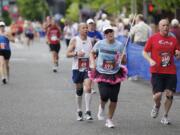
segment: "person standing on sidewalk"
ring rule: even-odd
[[[98,83],[98,85],[100,96],[100,101],[98,115],[97,113],[98,120],[104,120],[104,112],[106,103],[110,100],[107,119],[105,125],[106,127],[110,128],[114,128],[115,126],[112,119],[117,106],[118,96],[120,90],[121,82],[122,81],[126,78],[127,74],[127,69],[123,66],[121,64],[121,58],[123,63],[125,60],[125,55],[122,56],[124,45],[116,40],[115,40],[113,27],[109,25],[108,26],[104,26],[103,30],[104,36],[105,34],[105,39],[98,41],[94,46],[91,52],[90,57],[90,65],[92,69],[90,70],[88,74],[90,79]],[[96,58],[97,60],[94,59]]]
[[[171,123],[170,122],[168,118],[168,114],[170,110],[171,106],[173,102],[173,95],[176,90],[177,79],[176,72],[176,68],[174,62],[174,56],[178,59],[180,59],[180,48],[178,42],[176,38],[170,34],[169,29],[169,21],[166,19],[162,19],[159,23],[159,32],[150,37],[147,42],[143,51],[143,55],[147,60],[150,64],[150,70],[152,74],[151,81],[152,85],[153,97],[154,103],[155,103],[151,112],[151,117],[155,119],[158,115],[161,104],[161,101],[163,93],[165,93],[164,112],[164,114],[161,120],[161,123],[166,125]]]
[[[0,22],[0,72],[2,79],[2,83],[5,84],[8,82],[9,76],[9,60],[11,56],[11,52],[9,40],[10,42],[10,40],[14,42],[14,37],[12,35],[5,32],[5,23],[1,21]]]
[[[77,114],[77,119],[78,121],[82,121],[83,120],[82,105],[82,97],[84,91],[85,93],[85,103],[86,109],[85,116],[86,120],[91,120],[93,119],[91,115],[90,107],[91,101],[91,81],[88,77],[89,61],[89,55],[92,48],[92,44],[90,38],[87,37],[88,27],[86,23],[80,23],[79,26],[79,35],[72,38],[69,45],[67,50],[67,54],[66,54],[68,58],[73,58],[72,71],[72,78],[75,85],[76,92]]]

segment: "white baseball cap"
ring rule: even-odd
[[[107,30],[113,30],[114,31],[113,27],[111,25],[107,25],[103,27],[103,33]]]
[[[0,21],[0,26],[5,26],[5,23],[2,21]]]
[[[180,22],[176,19],[173,19],[171,22],[172,27],[173,26],[177,26],[179,23]]]
[[[106,19],[107,18],[107,14],[103,13],[101,17],[102,19]]]
[[[94,23],[95,23],[93,19],[89,18],[86,22],[87,24]]]

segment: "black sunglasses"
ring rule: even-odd
[[[109,30],[104,31],[104,34],[112,33],[114,31],[111,29],[107,29]]]

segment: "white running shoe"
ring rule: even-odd
[[[54,65],[53,70],[54,73],[57,72],[58,67],[56,65],[55,67]]]
[[[152,110],[151,113],[151,117],[153,118],[157,118],[158,117],[159,109],[160,108],[158,108],[154,105]]]
[[[77,121],[83,121],[83,115],[82,111],[78,111],[77,114]]]
[[[7,84],[7,79],[5,78],[3,78],[2,81],[3,84]]]
[[[170,123],[169,119],[166,117],[162,117],[161,122],[161,123],[165,125],[169,125]]]
[[[106,127],[110,128],[114,128],[115,126],[113,123],[112,119],[107,119],[105,125]]]
[[[97,116],[98,120],[104,120],[105,119],[104,116],[104,109],[102,109],[101,105],[99,105],[98,112]]]
[[[91,115],[91,111],[87,111],[85,114],[86,121],[87,120],[93,120],[92,116]]]
[[[93,89],[91,89],[91,93],[94,94],[97,92]]]

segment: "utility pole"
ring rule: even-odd
[[[143,0],[143,15],[146,20],[148,16],[148,9],[147,4],[147,0]]]
[[[0,0],[0,17],[2,17],[3,5],[3,0]]]
[[[136,14],[137,12],[137,0],[131,0],[131,14]]]

